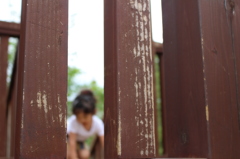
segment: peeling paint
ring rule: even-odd
[[[151,25],[150,4],[149,0],[138,1],[140,0],[130,0],[129,6],[134,10],[134,14],[132,14],[134,22],[133,29],[136,30],[136,43],[132,50],[133,55],[136,60],[137,64],[135,70],[135,78],[134,82],[135,94],[136,102],[135,100],[136,107],[136,111],[135,118],[136,126],[139,128],[137,136],[139,136],[138,142],[135,143],[141,145],[140,141],[146,143],[147,147],[139,149],[140,156],[147,155],[145,156],[152,155],[156,156],[155,134],[154,111],[155,107],[154,106],[153,91],[154,93],[153,80],[153,67],[151,64],[153,60],[152,53],[151,54],[152,48]],[[138,78],[140,74],[142,77]],[[141,58],[135,58],[139,56]]]
[[[60,112],[59,117],[60,122],[62,122],[63,118],[63,113],[61,113]]]
[[[134,56],[135,58],[137,54],[136,50],[136,48],[135,46],[133,50]]]
[[[52,122],[55,122],[55,120],[53,116],[52,117]]]
[[[59,110],[59,121],[61,122],[66,118],[63,117],[62,106],[60,96],[60,94],[57,94],[58,110]],[[64,122],[66,122],[65,120]]]
[[[33,100],[31,100],[30,105],[33,106]]]
[[[147,6],[145,2],[143,5],[143,11],[146,11],[146,7],[147,9],[146,5]]]
[[[119,121],[118,133],[117,142],[117,152],[120,157],[121,153],[121,121]]]
[[[209,116],[208,105],[205,106],[206,116],[206,120],[209,121]]]
[[[40,110],[42,106],[41,93],[42,92],[38,92],[37,95],[37,105],[39,109],[40,107]]]
[[[118,130],[117,143],[116,147],[117,149],[117,153],[120,157],[121,155],[121,147],[122,149],[121,144],[121,129],[122,131],[121,126],[121,111],[119,108],[118,117]],[[118,96],[119,100],[119,104],[120,106],[121,98],[120,100],[121,95],[120,97],[121,93],[121,89],[119,87]]]
[[[60,95],[58,94],[57,93],[58,99],[57,97],[58,101],[58,105],[59,104],[61,103],[60,99]]]
[[[24,114],[22,114],[21,125],[22,130],[24,127]]]
[[[43,94],[42,99],[42,101],[45,113],[48,113],[47,103],[47,99],[46,94]]]
[[[67,128],[67,119],[66,114],[64,118],[65,128]]]
[[[23,89],[23,103],[25,99],[25,91]]]

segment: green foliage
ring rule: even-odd
[[[78,84],[75,79],[77,75],[78,75],[82,72],[77,68],[73,67],[68,67],[68,97],[69,97],[74,94],[78,92],[79,92],[80,86]]]
[[[158,141],[158,147],[159,145],[158,153],[161,155],[163,155],[163,137],[162,133],[163,135],[162,126],[162,113],[161,109],[162,105],[161,98],[161,84],[160,86],[161,82],[160,81],[161,77],[160,68],[160,64],[159,66],[160,61],[158,56],[155,56],[155,67],[154,65],[155,69],[155,79],[156,87],[155,85],[156,89],[156,100],[157,122]]]
[[[15,38],[10,38],[9,40],[8,55],[8,61],[7,76],[7,82],[8,86],[9,86],[11,78],[11,76],[13,68],[15,56],[15,52],[16,54],[18,40]]]
[[[74,99],[74,96],[76,96],[80,89],[80,87],[76,81],[75,79],[77,75],[81,73],[81,71],[79,69],[74,67],[69,67],[68,65],[68,90],[67,95],[68,99],[67,104],[67,115],[70,116],[72,114],[71,107],[72,100]]]
[[[15,40],[11,39],[9,41],[9,47],[8,60],[12,62],[13,61],[14,61],[16,49],[17,49],[17,40],[13,39]]]

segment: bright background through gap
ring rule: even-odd
[[[69,44],[68,49],[69,53],[68,60],[69,66],[78,68],[81,70],[81,74],[76,79],[79,84],[89,84],[92,80],[96,81],[99,86],[103,88],[104,82],[104,64],[103,31],[104,31],[103,24],[103,0],[69,0]],[[15,22],[20,23],[21,5],[21,0],[0,0],[0,20],[2,21]],[[162,21],[161,4],[161,0],[151,0],[152,22],[153,40],[161,43],[163,42],[162,37]]]

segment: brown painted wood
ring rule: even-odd
[[[240,0],[229,1],[227,0],[221,2],[215,1],[208,1],[204,0],[199,2],[201,29],[201,39],[202,53],[204,77],[205,99],[205,103],[207,116],[207,120],[209,132],[209,146],[211,159],[223,159],[227,158],[231,159],[240,158],[240,153],[239,149],[240,145],[240,128],[239,111],[240,107],[239,102],[240,98],[239,91],[239,75],[240,71],[239,44],[240,37],[239,35],[240,17]]]
[[[92,145],[90,149],[91,158],[96,159],[104,159],[104,151],[101,145],[100,141],[98,137],[96,137],[93,141]]]
[[[205,109],[205,100],[204,81],[202,57],[202,53],[200,33],[200,27],[198,7],[198,1],[172,0],[162,0],[163,14],[163,37],[164,41],[163,46],[164,46],[163,51],[164,79],[164,91],[163,96],[164,96],[165,132],[165,141],[168,157],[208,157],[208,144],[207,127]]]
[[[40,1],[33,1],[23,0],[22,5],[22,11],[20,49],[18,58],[17,91],[17,108],[16,133],[15,158],[66,158],[66,116],[67,66],[68,12],[68,1],[62,0],[54,0],[50,1],[46,0]]]
[[[4,35],[14,37],[19,37],[20,35],[20,24],[16,23],[13,23],[0,21],[0,35]]]
[[[233,17],[231,21],[232,21],[232,47],[233,51],[232,51],[234,59],[235,76],[236,90],[237,93],[236,94],[238,109],[238,118],[239,130],[240,128],[240,53],[239,55],[240,50],[240,46],[238,45],[240,42],[239,28],[240,24],[240,11],[239,4],[240,6],[240,2],[239,0],[237,1],[233,1],[232,7],[232,11],[231,11],[233,15],[231,16]]]
[[[119,157],[126,158],[142,158],[147,157],[151,158],[156,156],[154,107],[153,68],[152,45],[151,29],[150,4],[149,0],[140,0],[136,1],[130,0],[125,1],[119,0],[105,0],[105,102],[105,131],[106,139],[105,158],[115,158]]]
[[[161,43],[155,42],[153,41],[152,43],[154,52],[152,53],[156,54],[154,53],[162,54],[163,52],[163,44]]]
[[[9,156],[14,157],[15,151],[15,133],[16,123],[16,119],[17,99],[16,85],[17,85],[16,75],[17,73],[17,57],[19,53],[18,52],[18,45],[16,51],[15,55],[14,64],[11,77],[11,81],[9,86],[7,102],[7,106],[8,120],[11,120],[9,121],[8,121],[10,128],[9,127],[10,131],[7,133],[10,133],[10,138],[8,139],[9,145],[7,148],[9,152]]]
[[[165,94],[167,138],[167,148],[169,157],[174,156],[185,157],[190,156],[207,157],[210,159],[226,159],[224,158],[234,159],[240,157],[240,153],[239,149],[240,145],[239,112],[239,73],[240,69],[239,64],[240,63],[239,52],[239,10],[240,0],[230,1],[215,1],[211,0],[187,1],[179,1],[163,0],[163,15],[164,37],[164,53],[163,57],[164,61],[165,82]]]
[[[10,127],[11,125],[10,132],[10,149],[8,146],[9,150],[9,153],[11,157],[14,157],[15,155],[15,140],[16,136],[15,138],[16,124],[16,115],[17,111],[16,113],[17,107],[17,98],[16,85],[17,81],[15,81],[15,84],[12,92],[13,96],[13,97],[10,102],[9,105],[9,113],[11,122],[9,123],[11,123]]]
[[[7,123],[6,108],[7,90],[7,80],[6,82],[7,76],[8,57],[8,41],[9,37],[5,36],[1,36],[0,39],[0,84],[0,107],[0,157],[5,157],[6,155],[6,150],[7,132]]]
[[[116,12],[116,1],[114,0],[104,0],[104,99],[105,97],[104,104],[104,133],[105,137],[104,142],[104,152],[105,158],[117,158],[117,147],[116,149],[117,141],[117,133],[118,127],[117,129],[118,119],[118,109],[117,105],[118,105],[117,99],[118,93],[118,89],[116,81],[117,81],[117,67],[116,48],[116,38],[117,34],[116,29],[116,18],[115,20]],[[111,150],[112,151],[107,151],[107,150]]]

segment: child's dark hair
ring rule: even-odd
[[[73,110],[72,108],[73,114],[77,115],[80,111],[82,111],[87,114],[92,113],[90,114],[94,114],[95,112],[95,108],[96,100],[92,91],[90,90],[83,90],[83,92],[82,90],[78,96],[77,96],[73,102]]]

